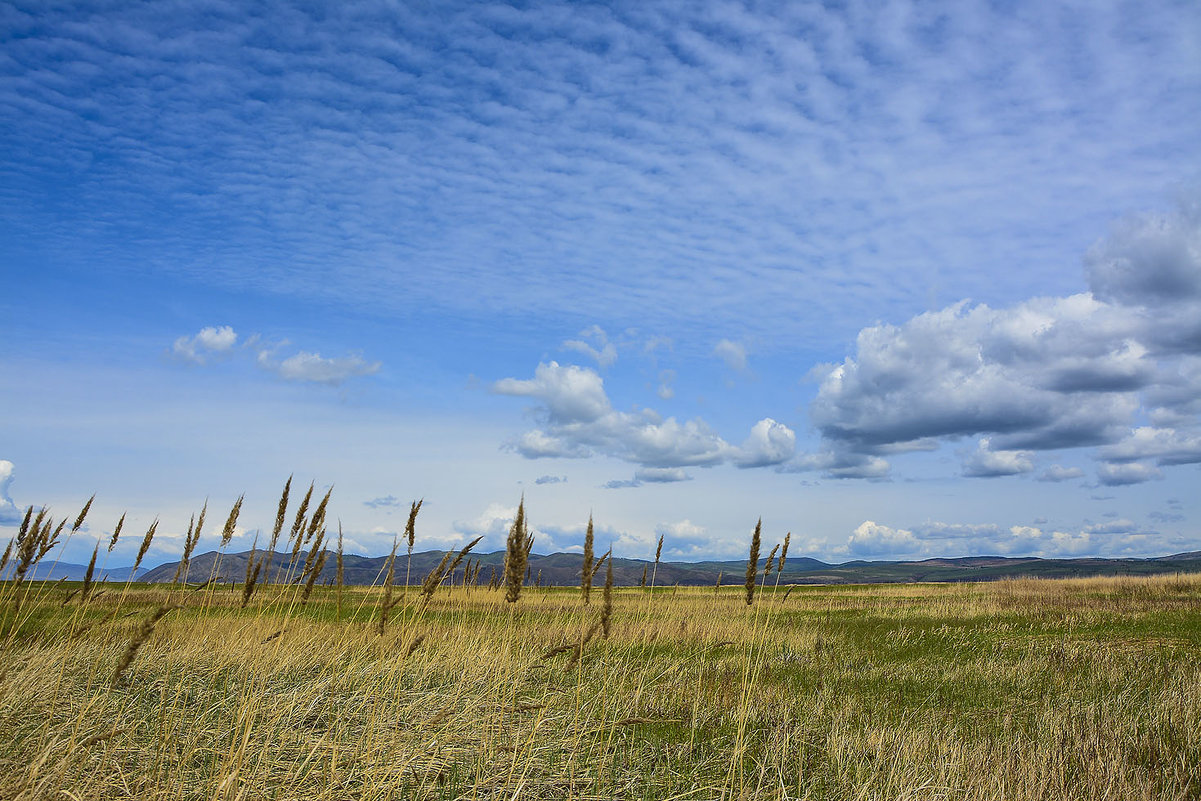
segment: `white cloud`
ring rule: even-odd
[[[657,391],[658,397],[663,400],[669,400],[674,397],[675,391],[672,385],[677,375],[674,370],[666,369],[659,372],[659,385]]]
[[[817,370],[821,383],[811,411],[827,453],[868,457],[926,442],[981,435],[981,447],[965,464],[966,476],[1009,475],[1033,471],[1031,452],[1100,445],[1099,458],[1110,463],[1152,458],[1162,465],[1201,462],[1200,404],[1201,368],[1201,204],[1182,202],[1174,213],[1119,224],[1107,240],[1093,248],[1087,260],[1092,292],[1057,298],[1035,298],[1002,310],[963,302],[915,317],[900,325],[880,324],[860,331],[854,356]],[[1149,471],[1102,468],[1102,482],[1124,482],[1151,477]],[[1167,426],[1130,429],[1140,408]]]
[[[895,529],[868,520],[860,524],[849,537],[847,544],[848,551],[857,556],[870,556],[904,554],[910,554],[919,550],[918,540],[911,531],[904,529]]]
[[[990,450],[990,438],[984,437],[979,440],[977,450],[965,461],[963,475],[971,477],[996,477],[1016,475],[1032,472],[1034,468],[1029,451]]]
[[[584,354],[595,360],[600,367],[604,368],[612,366],[617,360],[618,354],[616,347],[609,339],[605,331],[599,325],[594,325],[579,333],[580,339],[563,341],[562,347],[569,350],[574,350]]]
[[[10,493],[10,487],[12,483],[14,474],[14,464],[10,461],[0,459],[0,525],[19,525],[23,515],[12,499]]]
[[[327,358],[317,353],[301,351],[280,360],[276,359],[272,350],[260,350],[256,361],[260,368],[286,380],[337,385],[353,377],[371,375],[378,372],[381,366],[381,362],[368,362],[359,355],[353,354],[345,357]]]
[[[649,408],[627,413],[614,410],[605,392],[602,378],[593,370],[572,365],[562,366],[552,361],[537,366],[534,379],[522,380],[508,378],[495,382],[493,391],[500,394],[534,398],[542,404],[537,410],[540,427],[526,432],[507,446],[528,458],[557,457],[582,457],[597,454],[612,456],[646,467],[679,467],[714,465],[724,462],[736,452],[700,418],[682,422],[673,417],[663,418]]]
[[[1124,462],[1145,459],[1154,459],[1161,466],[1201,463],[1201,433],[1184,432],[1169,428],[1144,427],[1135,428],[1128,437],[1114,444],[1100,449],[1099,454],[1101,458],[1111,462]]]
[[[1146,556],[1167,554],[1178,543],[1152,530],[1146,530],[1128,519],[1084,526],[1074,531],[1047,530],[1038,526],[1015,525],[1007,527],[991,524],[956,524],[929,522],[908,528],[895,528],[866,520],[854,530],[847,543],[846,552],[854,556],[887,559],[921,559],[958,556],[1035,556],[1047,558],[1087,556]]]
[[[734,463],[741,468],[748,468],[783,464],[795,455],[796,434],[785,425],[770,418],[764,418],[753,426],[749,435],[733,459]]]
[[[1098,464],[1097,471],[1098,478],[1101,484],[1107,486],[1122,486],[1142,483],[1154,479],[1162,478],[1162,471],[1152,465],[1139,462],[1115,463],[1102,462]]]
[[[713,349],[713,355],[718,357],[732,370],[740,372],[747,370],[747,350],[745,345],[726,339],[721,339]]]
[[[176,339],[172,347],[173,355],[182,360],[202,365],[211,357],[215,355],[228,354],[237,342],[237,334],[229,325],[217,327],[205,327],[192,337],[182,336]]]
[[[1066,467],[1057,464],[1049,467],[1038,477],[1038,480],[1044,482],[1060,482],[1080,478],[1084,476],[1084,471],[1077,467]]]

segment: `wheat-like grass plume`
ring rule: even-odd
[[[90,509],[95,498],[95,494],[93,494],[84,505],[73,524],[71,531],[74,533],[78,531],[82,525]]]
[[[245,608],[248,604],[254,592],[256,583],[262,567],[264,559],[257,559],[257,547],[258,535],[256,534],[247,563],[246,575],[244,580],[242,596],[240,607]]]
[[[244,499],[244,494],[237,499],[232,508],[223,527],[219,546],[223,549],[227,547],[233,536]]]
[[[83,584],[81,589],[80,598],[81,604],[86,601],[91,590],[100,541],[98,538],[92,555],[85,573]]]
[[[524,509],[524,498],[522,498],[506,542],[504,584],[506,592],[505,599],[507,603],[515,603],[519,600],[523,584],[526,563],[533,541],[528,532]]]
[[[275,555],[275,550],[285,522],[290,493],[290,489],[293,477],[290,475],[283,489],[277,509],[277,513],[274,524],[271,537],[267,549],[267,554],[268,566]]]
[[[176,607],[172,605],[160,605],[152,614],[138,629],[133,636],[118,661],[109,685],[114,688],[121,686],[123,675],[130,666],[140,649],[153,633],[156,626],[163,616]]]
[[[411,507],[408,518],[406,523],[405,534],[407,545],[407,559],[405,585],[406,593],[411,577],[411,565],[412,555],[415,543],[415,522],[418,514],[423,503],[423,498],[411,503]]]
[[[584,605],[589,605],[592,580],[594,573],[593,563],[594,557],[594,531],[592,514],[590,514],[586,530],[583,551],[581,574],[581,593]]]
[[[758,562],[761,538],[761,518],[757,523],[752,536],[746,573],[745,587],[746,591],[746,603],[749,607],[753,602],[758,568]]]
[[[136,577],[136,573],[151,544],[159,522],[157,517],[148,529],[139,548],[131,574],[132,577]]]
[[[763,575],[763,582],[766,584],[768,578],[773,568],[776,554],[781,546],[777,543],[770,552],[765,564]]]
[[[395,568],[395,562],[398,540],[394,537],[392,548],[388,558],[383,594],[379,605],[377,630],[380,637],[385,633],[389,611],[392,605],[391,599]]]
[[[126,518],[126,513],[123,513],[115,527],[108,545],[107,550],[110,554],[117,543]]]

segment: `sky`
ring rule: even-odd
[[[177,558],[190,514],[210,504],[201,550],[215,547],[226,511],[245,492],[235,551],[270,524],[283,482],[333,490],[329,520],[341,522],[349,553],[384,554],[419,497],[418,548],[448,548],[480,535],[496,550],[523,497],[540,552],[580,550],[587,519],[618,556],[674,559],[739,558],[759,518],[769,543],[792,533],[790,553],[834,561],[976,555],[1155,556],[1201,549],[1201,12],[1193,0],[1030,2],[275,3],[159,0],[155,2],[0,2],[0,543],[30,504],[72,517],[95,492],[90,518],[60,556],[77,563],[128,514],[110,565],[130,564],[144,529],[161,519],[148,564]]]

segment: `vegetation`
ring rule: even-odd
[[[252,592],[240,583],[113,584],[19,579],[0,585],[0,798],[609,799],[1181,799],[1201,796],[1201,575],[939,584],[780,586],[784,560],[747,569],[754,600],[744,587],[616,587],[614,559],[607,554],[602,604],[586,606],[576,582],[560,590],[529,585],[527,562],[531,541],[523,508],[510,533],[504,570],[484,587],[468,546],[445,555],[417,592],[396,593],[382,577],[372,587],[316,584],[324,527],[294,526],[294,576],[278,582],[265,570]],[[13,553],[37,555],[59,530],[48,515],[31,516]],[[295,539],[310,547],[302,560]]]

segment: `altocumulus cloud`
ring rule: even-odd
[[[989,478],[1032,472],[1036,453],[1083,446],[1097,447],[1098,479],[1107,486],[1137,483],[1161,476],[1160,466],[1201,463],[1201,201],[1185,196],[1170,213],[1144,215],[1123,220],[1085,256],[1089,292],[1058,298],[1035,298],[1003,310],[964,302],[913,318],[900,325],[879,324],[859,332],[855,353],[839,364],[816,369],[821,384],[810,412],[824,440],[821,453],[801,455],[788,466],[792,469],[822,469],[865,477],[887,474],[887,454],[936,447],[940,441],[978,435],[977,449],[966,457],[964,474]],[[1074,475],[1052,468],[1043,477],[1061,481]],[[1131,427],[1141,412],[1153,425]]]
[[[784,425],[768,418],[756,423],[746,444],[740,448],[727,442],[699,418],[682,422],[673,417],[664,418],[650,408],[626,413],[613,408],[604,388],[602,377],[592,369],[553,362],[539,364],[532,379],[505,378],[491,387],[498,394],[534,398],[539,404],[536,410],[539,426],[526,432],[506,446],[528,458],[560,457],[583,458],[597,454],[615,457],[635,464],[644,470],[709,466],[730,462],[749,467],[780,464],[793,456],[796,435]],[[664,479],[645,472],[642,481]]]

